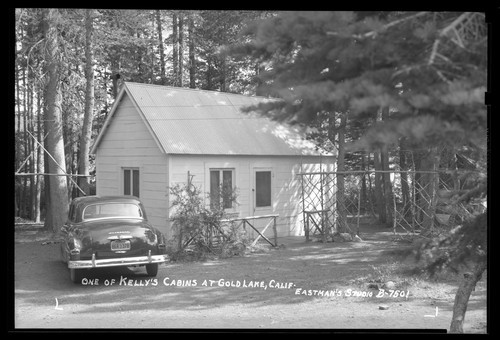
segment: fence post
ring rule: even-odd
[[[361,199],[361,192],[358,192],[358,205],[357,218],[357,222],[356,235],[360,236],[359,235],[359,233],[360,217]]]
[[[395,236],[396,234],[397,216],[397,210],[396,199],[396,195],[393,195],[393,207],[394,211],[393,222],[393,232]],[[395,180],[395,175],[394,177],[394,182]]]
[[[305,212],[304,212],[306,217],[305,220],[305,225],[304,223],[305,229],[306,242],[310,241],[309,240],[309,214]]]
[[[276,221],[277,217],[273,217],[273,224],[274,240],[275,246],[278,246],[278,244],[277,237],[278,239],[277,232],[277,225]]]

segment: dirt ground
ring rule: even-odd
[[[90,271],[81,285],[70,282],[69,271],[59,259],[59,244],[46,235],[29,229],[21,229],[16,232],[14,284],[15,291],[14,320],[16,329],[34,328],[85,329],[225,329],[319,329],[323,330],[348,329],[422,330],[443,329],[449,330],[455,293],[458,286],[457,278],[448,276],[436,282],[403,274],[400,270],[408,266],[408,260],[396,259],[389,251],[405,245],[391,240],[393,234],[386,229],[367,228],[361,229],[363,242],[328,243],[306,242],[304,238],[283,238],[278,241],[285,246],[230,258],[209,260],[201,262],[170,263],[161,265],[156,279],[146,277],[144,268],[115,268]],[[486,279],[485,274],[470,298],[464,325],[464,333],[486,333]],[[371,281],[394,281],[398,296],[381,295],[378,289],[368,288]]]

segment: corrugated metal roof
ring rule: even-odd
[[[220,92],[155,85],[125,82],[124,88],[141,111],[146,122],[165,153],[170,154],[274,155],[319,155],[312,142],[304,140],[298,130],[292,127],[274,122],[266,118],[241,112],[242,107],[253,105],[266,100],[262,97],[254,97]]]

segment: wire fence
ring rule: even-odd
[[[320,237],[324,240],[337,233],[347,233],[359,235],[360,221],[368,216],[381,221],[380,215],[384,214],[385,224],[393,227],[393,232],[401,237],[438,232],[444,228],[452,228],[485,209],[485,200],[465,203],[456,201],[457,197],[467,191],[462,183],[458,183],[450,171],[347,171],[343,172],[317,172],[301,173],[302,201],[302,216],[306,240],[313,236]]]

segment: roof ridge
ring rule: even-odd
[[[155,87],[173,89],[187,91],[194,91],[198,92],[203,91],[201,92],[215,93],[227,95],[244,96],[242,97],[252,98],[271,99],[276,99],[263,96],[251,95],[247,95],[238,93],[226,92],[215,90],[211,90],[195,88],[180,87],[174,86],[156,84],[152,84],[133,82],[126,81],[123,83],[128,84],[130,84],[148,87]]]

